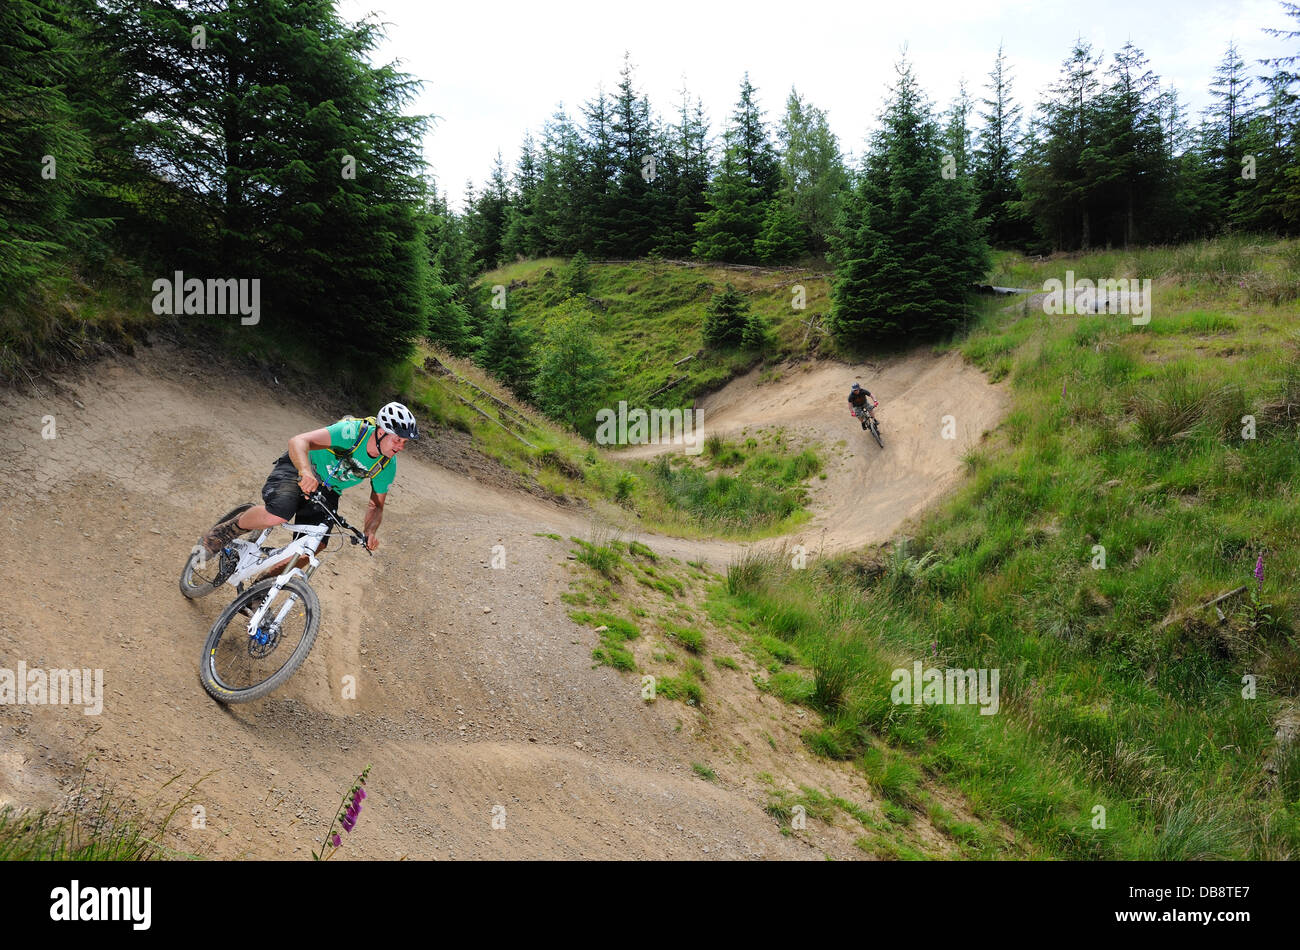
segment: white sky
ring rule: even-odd
[[[341,15],[352,20],[372,11],[389,27],[386,41],[376,55],[426,82],[409,111],[440,116],[425,140],[425,156],[453,207],[459,207],[467,178],[479,189],[499,148],[512,171],[526,129],[539,139],[542,124],[562,101],[572,117],[602,83],[608,91],[616,87],[625,49],[631,54],[636,85],[660,117],[670,114],[683,83],[703,100],[715,136],[736,102],[742,72],[748,70],[769,124],[779,117],[792,83],[807,102],[824,109],[845,153],[861,154],[904,43],[922,85],[941,108],[947,106],[963,76],[978,100],[1000,42],[1004,42],[1014,81],[1013,92],[1026,113],[1056,76],[1077,34],[1110,56],[1129,39],[1144,50],[1163,84],[1177,86],[1182,102],[1198,111],[1209,103],[1208,85],[1230,39],[1236,41],[1252,75],[1263,71],[1256,59],[1300,51],[1300,45],[1267,36],[1262,28],[1299,29],[1277,0],[923,0],[882,4],[857,0],[757,0],[724,4],[709,0],[563,0],[559,2],[392,0],[340,0]]]

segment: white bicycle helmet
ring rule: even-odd
[[[384,431],[406,439],[414,440],[418,438],[418,429],[415,417],[405,405],[394,401],[383,406],[379,411],[376,418],[380,428]]]

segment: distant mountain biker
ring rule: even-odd
[[[848,400],[853,415],[860,419],[864,431],[867,427],[866,415],[875,415],[872,411],[878,404],[870,392],[855,381],[852,385]],[[872,399],[872,406],[867,406],[867,399]],[[866,410],[865,414],[859,416],[859,410]]]
[[[405,448],[407,441],[419,438],[415,416],[401,403],[391,402],[382,407],[376,416],[365,419],[343,419],[329,426],[293,436],[288,443],[288,451],[277,460],[262,490],[264,505],[246,505],[205,534],[199,542],[210,555],[215,555],[241,533],[274,527],[294,519],[297,524],[323,524],[328,516],[309,497],[319,488],[331,511],[336,514],[341,491],[370,478],[371,496],[363,524],[367,550],[378,548],[377,532],[381,522],[386,496],[396,476],[395,455]],[[275,565],[262,576],[267,576],[283,565]]]

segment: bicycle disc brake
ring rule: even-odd
[[[272,623],[268,624],[263,623],[258,629],[248,640],[248,649],[250,657],[257,659],[262,659],[273,653],[281,639],[281,632],[278,624]]]

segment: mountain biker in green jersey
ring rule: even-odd
[[[202,537],[199,542],[210,555],[218,554],[232,539],[247,531],[258,531],[294,520],[298,524],[323,524],[328,516],[309,497],[319,488],[332,513],[336,514],[340,491],[370,478],[371,496],[363,524],[367,550],[378,548],[377,532],[381,522],[386,496],[396,474],[395,455],[405,448],[407,441],[419,438],[415,416],[402,403],[389,402],[371,419],[343,419],[332,425],[293,436],[288,443],[288,451],[277,460],[262,490],[263,506],[246,505]]]

